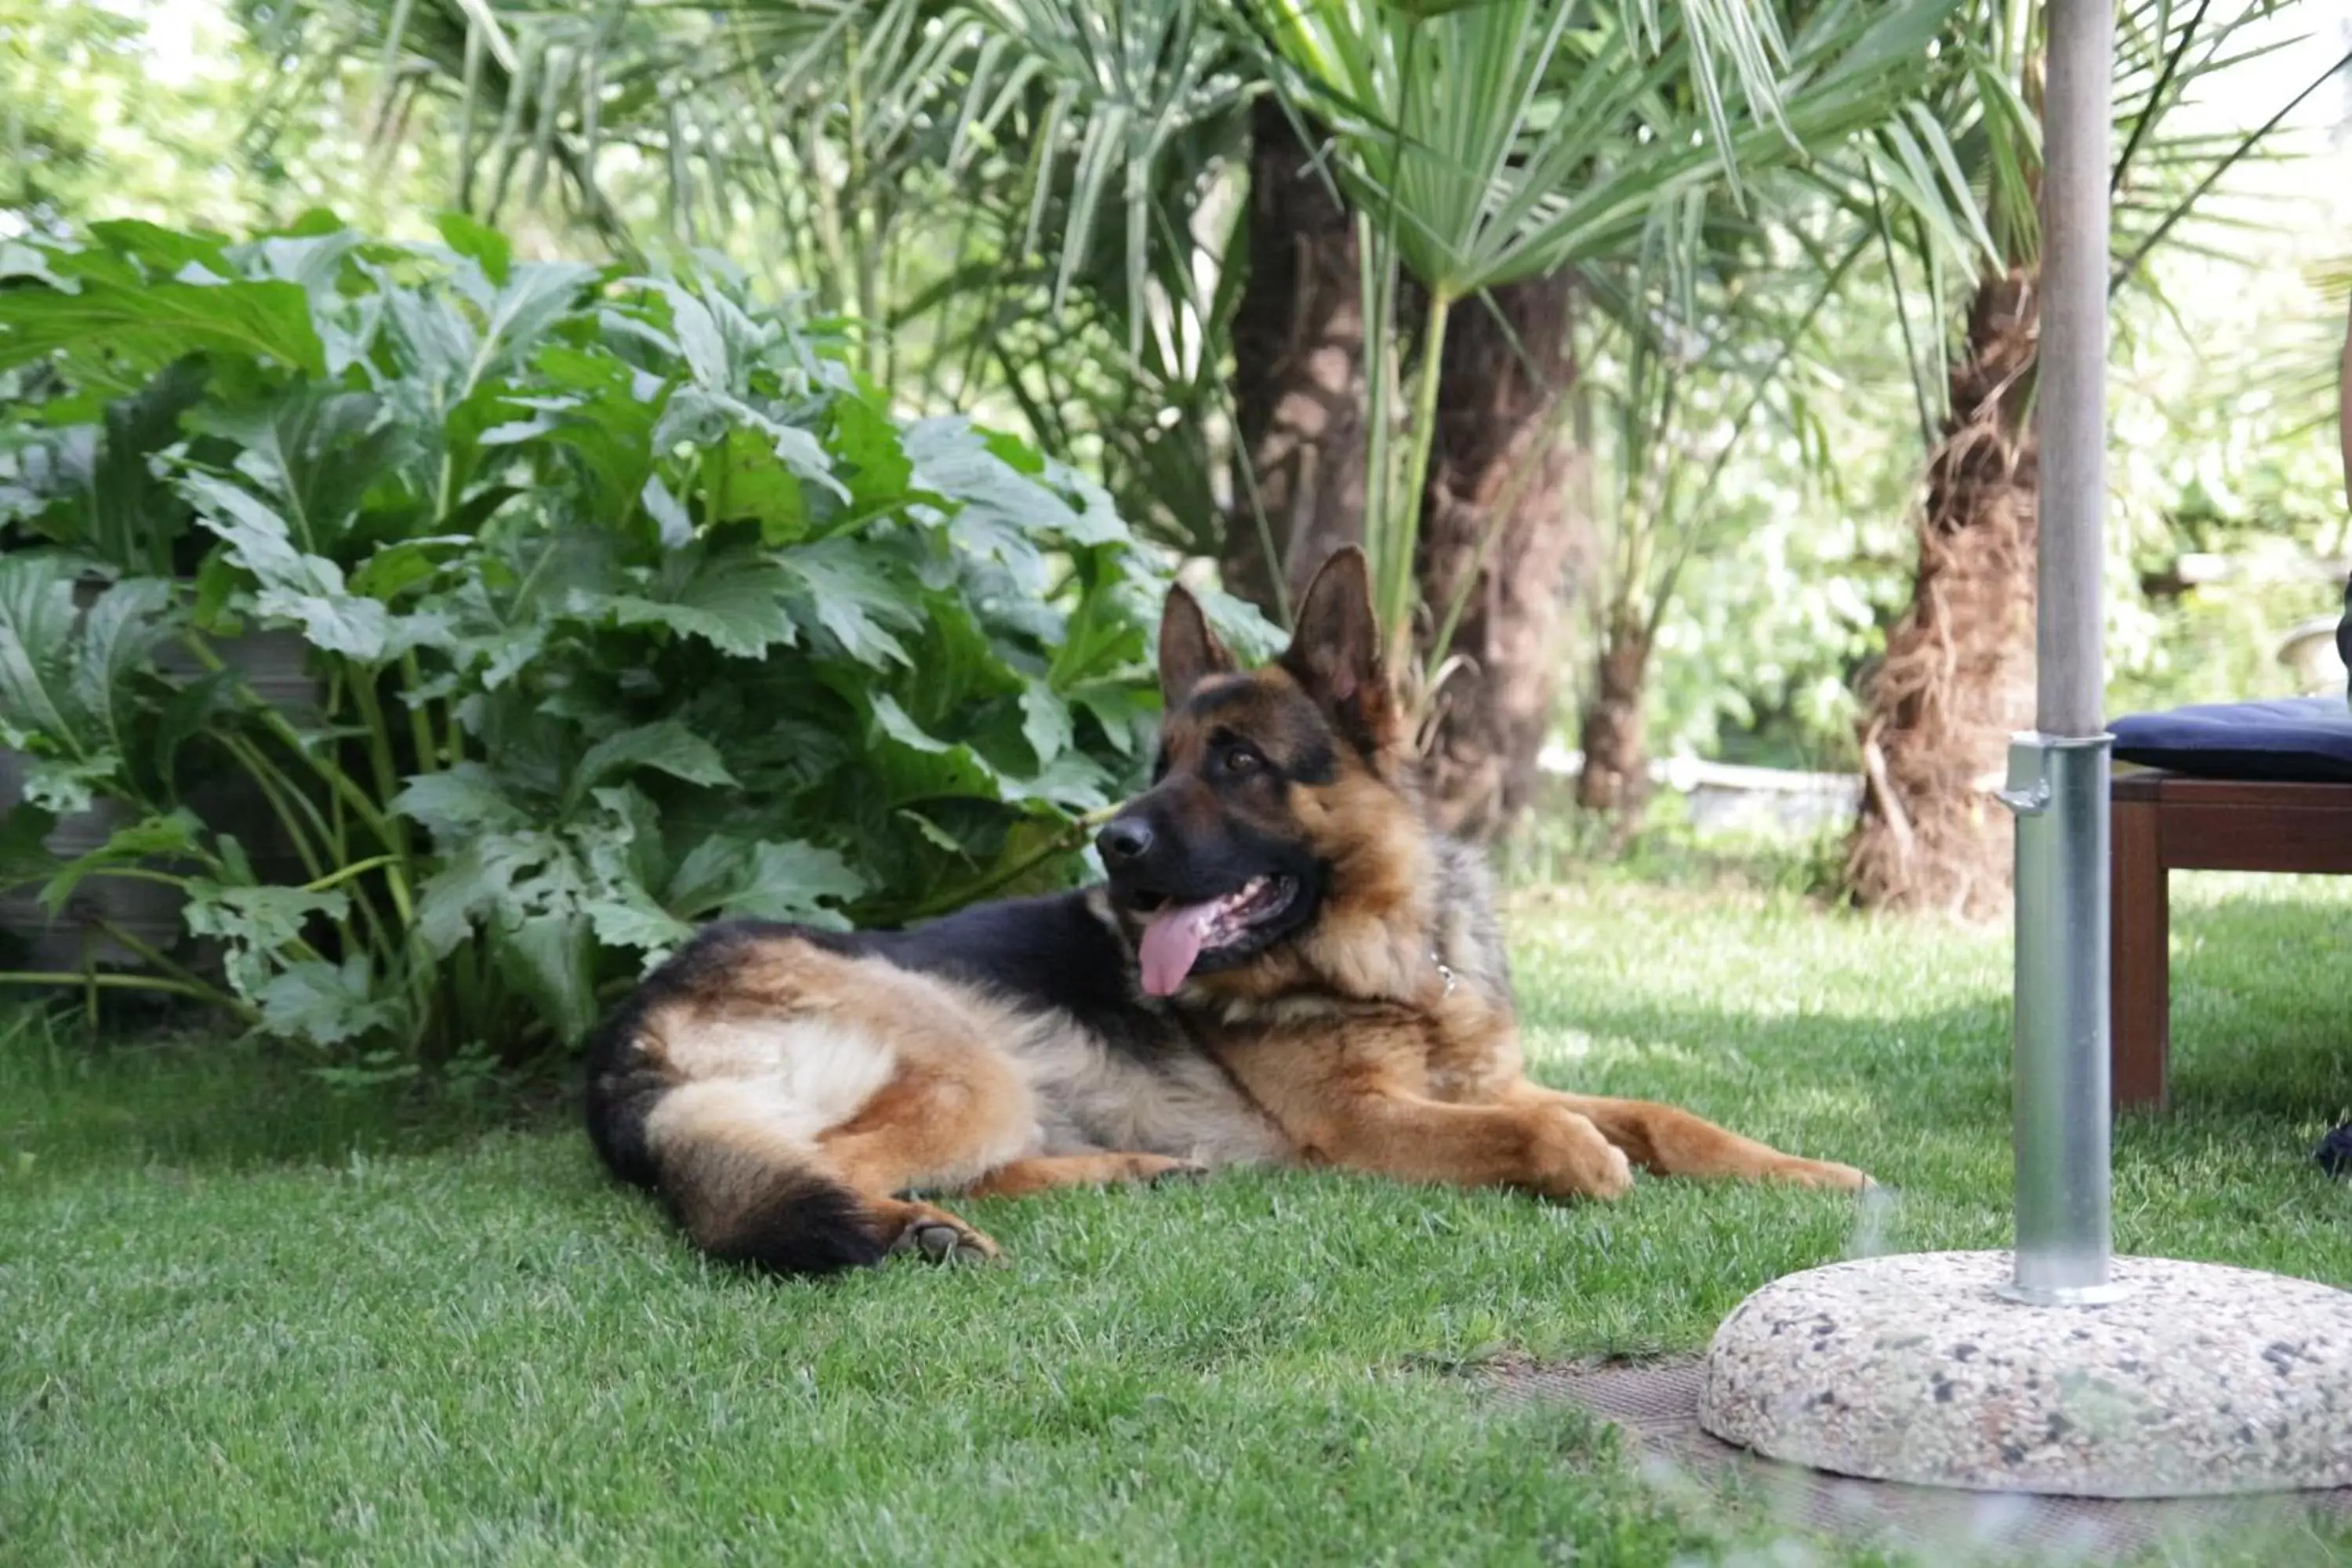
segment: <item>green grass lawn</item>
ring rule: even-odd
[[[1758,1506],[1643,1477],[1606,1432],[1569,1411],[1500,1401],[1466,1371],[1498,1354],[1549,1359],[1694,1352],[1741,1296],[1777,1275],[1866,1249],[2000,1246],[2008,1228],[2006,935],[1838,917],[1782,895],[1608,883],[1518,897],[1515,930],[1531,1057],[1550,1082],[1675,1100],[1790,1148],[1862,1163],[1891,1188],[1886,1201],[1645,1182],[1621,1205],[1567,1207],[1326,1174],[1230,1173],[1197,1185],[969,1205],[1008,1250],[1008,1268],[941,1272],[905,1264],[830,1284],[759,1282],[703,1265],[638,1198],[607,1185],[563,1108],[331,1093],[293,1069],[217,1046],[89,1047],[26,1015],[0,1036],[0,1562],[35,1563],[384,1562],[1475,1563],[1806,1561]],[[2308,1148],[2352,1103],[2352,888],[2315,880],[2186,879],[2178,899],[2176,1113],[2119,1130],[2115,1219],[2119,1248],[2259,1266],[2352,1285],[2352,1194],[2316,1173]],[[2352,1542],[2305,1534],[2261,1555],[2322,1558]]]

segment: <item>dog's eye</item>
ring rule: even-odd
[[[1239,775],[1251,773],[1265,768],[1265,761],[1262,754],[1246,744],[1238,742],[1228,746],[1223,752],[1223,771],[1229,774]]]

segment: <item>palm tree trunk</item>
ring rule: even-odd
[[[1364,539],[1366,395],[1361,294],[1354,221],[1318,171],[1286,114],[1271,99],[1262,99],[1254,110],[1250,204],[1244,222],[1250,268],[1233,325],[1235,407],[1240,445],[1264,519],[1263,530],[1242,485],[1227,529],[1223,565],[1225,586],[1273,614],[1281,606],[1276,581],[1295,598],[1331,549]]]
[[[1580,718],[1580,742],[1583,757],[1577,790],[1577,803],[1584,809],[1615,815],[1622,830],[1633,826],[1648,795],[1645,695],[1652,634],[1646,620],[1627,605],[1612,611],[1597,664],[1593,689]]]
[[[2003,771],[2009,737],[2032,721],[2038,455],[2027,412],[2038,332],[2037,278],[2023,269],[1981,281],[1971,302],[1965,358],[1950,372],[1951,414],[1930,461],[1913,601],[1889,635],[1885,658],[1865,686],[1864,804],[1845,868],[1849,891],[1864,905],[1990,918],[2006,908],[2013,858],[2009,816],[1982,784]]]
[[[1454,312],[1441,371],[1438,421],[1417,563],[1427,622],[1420,635],[1424,652],[1457,601],[1463,609],[1442,659],[1456,661],[1440,687],[1428,784],[1439,820],[1447,830],[1482,840],[1504,830],[1531,804],[1538,781],[1538,756],[1552,724],[1567,610],[1575,584],[1589,574],[1593,545],[1582,455],[1560,416],[1577,371],[1568,331],[1574,292],[1563,274],[1496,289],[1486,303],[1468,304]]]
[[[1498,831],[1532,799],[1555,695],[1559,647],[1571,582],[1591,548],[1588,510],[1577,501],[1583,464],[1556,416],[1575,369],[1567,337],[1571,288],[1565,277],[1511,286],[1454,311],[1441,373],[1438,421],[1417,564],[1426,617],[1417,632],[1423,653],[1459,595],[1463,607],[1447,651],[1461,658],[1446,682],[1434,733],[1428,799],[1444,826],[1478,837]],[[1249,268],[1233,329],[1238,439],[1265,520],[1263,530],[1243,490],[1225,531],[1224,585],[1271,613],[1277,609],[1276,574],[1293,602],[1331,549],[1364,539],[1367,416],[1362,304],[1354,219],[1309,163],[1311,154],[1277,105],[1262,101],[1253,118],[1252,189],[1246,224]],[[1399,304],[1406,320],[1418,313],[1410,297]]]

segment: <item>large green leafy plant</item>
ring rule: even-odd
[[[580,1037],[607,994],[711,915],[894,922],[1073,876],[1086,819],[1127,789],[1149,752],[1148,633],[1168,578],[1091,484],[963,419],[901,420],[827,342],[713,273],[667,279],[514,259],[496,234],[452,218],[441,247],[389,247],[326,225],[241,246],[134,225],[98,226],[86,245],[0,248],[0,374],[16,388],[0,454],[0,740],[30,754],[26,801],[1,835],[11,880],[37,879],[54,907],[90,875],[166,880],[185,895],[185,925],[219,954],[218,972],[141,944],[147,972],[103,978],[204,994],[269,1035],[406,1064],[465,1047]],[[296,632],[321,684],[314,705],[268,701],[234,657],[240,633]],[[267,804],[287,876],[202,802],[223,773]],[[125,824],[98,850],[60,864],[38,847],[58,816],[104,798]],[[1249,647],[1266,628],[1233,612],[1226,628]]]

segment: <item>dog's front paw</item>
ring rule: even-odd
[[[1528,1184],[1547,1197],[1615,1199],[1632,1190],[1633,1170],[1623,1151],[1610,1142],[1589,1118],[1561,1107],[1544,1106],[1534,1125],[1530,1141],[1531,1178]]]

